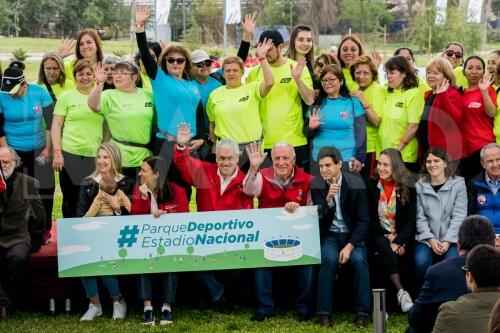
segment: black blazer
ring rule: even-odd
[[[416,193],[415,188],[409,187],[410,195],[410,202],[403,205],[400,199],[399,191],[395,194],[397,195],[396,202],[396,231],[397,235],[394,241],[397,245],[405,246],[411,242],[415,238],[416,224]],[[388,233],[386,230],[381,227],[378,214],[378,206],[380,194],[380,191],[377,187],[378,181],[369,180],[367,184],[368,194],[368,199],[371,223],[371,229],[370,233],[373,234],[384,235]]]
[[[340,191],[340,206],[343,219],[350,231],[349,243],[358,247],[365,244],[370,222],[368,209],[366,204],[367,200],[367,196],[366,187],[361,177],[348,172],[342,172],[342,181]],[[326,198],[329,188],[328,184],[321,176],[317,176],[312,180],[310,190],[313,203],[318,206],[318,212],[320,228],[320,235],[322,239],[328,232],[335,215],[335,206],[329,208]]]

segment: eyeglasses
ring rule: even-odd
[[[323,84],[332,84],[337,80],[339,79],[337,78],[333,78],[329,79],[322,79],[321,82]]]
[[[212,63],[212,61],[210,60],[206,60],[195,64],[194,65],[199,68],[210,67],[211,67]]]
[[[469,271],[467,265],[466,267],[465,265],[461,267],[461,269],[464,275]]]
[[[446,56],[451,57],[452,57],[454,54],[455,58],[459,59],[463,57],[463,53],[459,51],[447,50],[445,50],[445,52]]]
[[[186,59],[187,58],[179,58],[171,57],[167,57],[166,61],[170,64],[178,63],[176,64],[181,65],[185,63]]]

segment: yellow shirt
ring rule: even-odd
[[[462,66],[458,66],[453,69],[456,79],[456,83],[457,89],[461,87],[463,87],[465,90],[468,86],[468,85],[467,81],[463,72],[463,68]]]
[[[346,85],[349,91],[352,91],[359,90],[359,86],[353,79],[350,73],[350,72],[349,68],[342,68],[342,70],[345,80]]]
[[[383,115],[383,110],[385,95],[385,89],[377,82],[373,82],[368,88],[363,91],[364,96],[368,102],[372,110],[377,116],[382,117]],[[373,126],[369,121],[366,121],[367,147],[367,153],[374,152],[376,151],[377,143],[378,132],[378,128]]]

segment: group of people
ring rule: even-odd
[[[292,32],[287,50],[282,36],[276,29],[263,31],[255,48],[258,63],[243,81],[256,16],[247,15],[242,24],[244,32],[238,55],[225,58],[220,69],[211,72],[212,60],[204,50],[189,51],[181,44],[148,43],[143,27],[149,17],[149,6],[137,6],[135,19],[138,53],[132,62],[104,56],[99,36],[94,29],[82,29],[75,42],[64,39],[58,51],[44,54],[36,84],[26,82],[22,63],[14,62],[3,72],[0,101],[0,152],[5,188],[0,187],[0,252],[6,282],[0,285],[0,318],[6,318],[6,309],[18,290],[28,254],[50,240],[54,189],[54,170],[58,171],[63,198],[62,211],[64,218],[137,214],[159,215],[175,212],[188,212],[192,186],[196,189],[197,211],[252,209],[256,197],[260,208],[282,207],[292,215],[299,206],[318,205],[322,264],[298,267],[297,311],[300,321],[307,321],[317,312],[322,326],[331,326],[336,282],[342,265],[353,267],[355,326],[367,327],[370,304],[371,267],[379,267],[394,288],[402,312],[409,312],[410,331],[425,332],[435,331],[444,332],[455,306],[440,304],[467,294],[467,288],[492,294],[482,299],[481,324],[485,330],[490,313],[500,295],[500,200],[497,194],[500,183],[499,113],[497,109],[497,89],[500,82],[500,51],[490,53],[487,66],[479,56],[470,56],[462,63],[464,51],[460,43],[448,43],[441,56],[428,62],[425,75],[416,71],[412,49],[403,47],[384,63],[387,85],[379,83],[380,55],[367,55],[358,38],[349,35],[340,42],[337,56],[325,53],[314,58],[313,34],[308,26],[297,26]],[[257,308],[251,320],[262,321],[273,315],[273,268],[259,268],[254,273]],[[162,273],[160,325],[171,323],[178,279],[177,273]],[[228,303],[225,285],[210,271],[195,274],[214,308],[223,309]],[[155,324],[151,273],[138,276],[139,297],[144,302],[144,324]],[[81,278],[91,304],[81,320],[92,320],[102,314],[96,276]],[[125,318],[127,309],[116,276],[101,277],[113,301],[113,319]],[[420,294],[413,303],[408,282],[401,277],[401,261],[411,262]],[[446,274],[458,284],[435,285],[442,271],[436,267],[447,267]],[[76,60],[62,60],[74,52]],[[460,269],[466,262],[466,279]]]

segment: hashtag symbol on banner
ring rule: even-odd
[[[131,229],[128,225],[126,227],[121,230],[120,231],[120,236],[117,241],[120,248],[124,247],[125,245],[130,248],[133,244],[137,242],[137,238],[136,236],[139,232],[138,225],[134,225]]]

